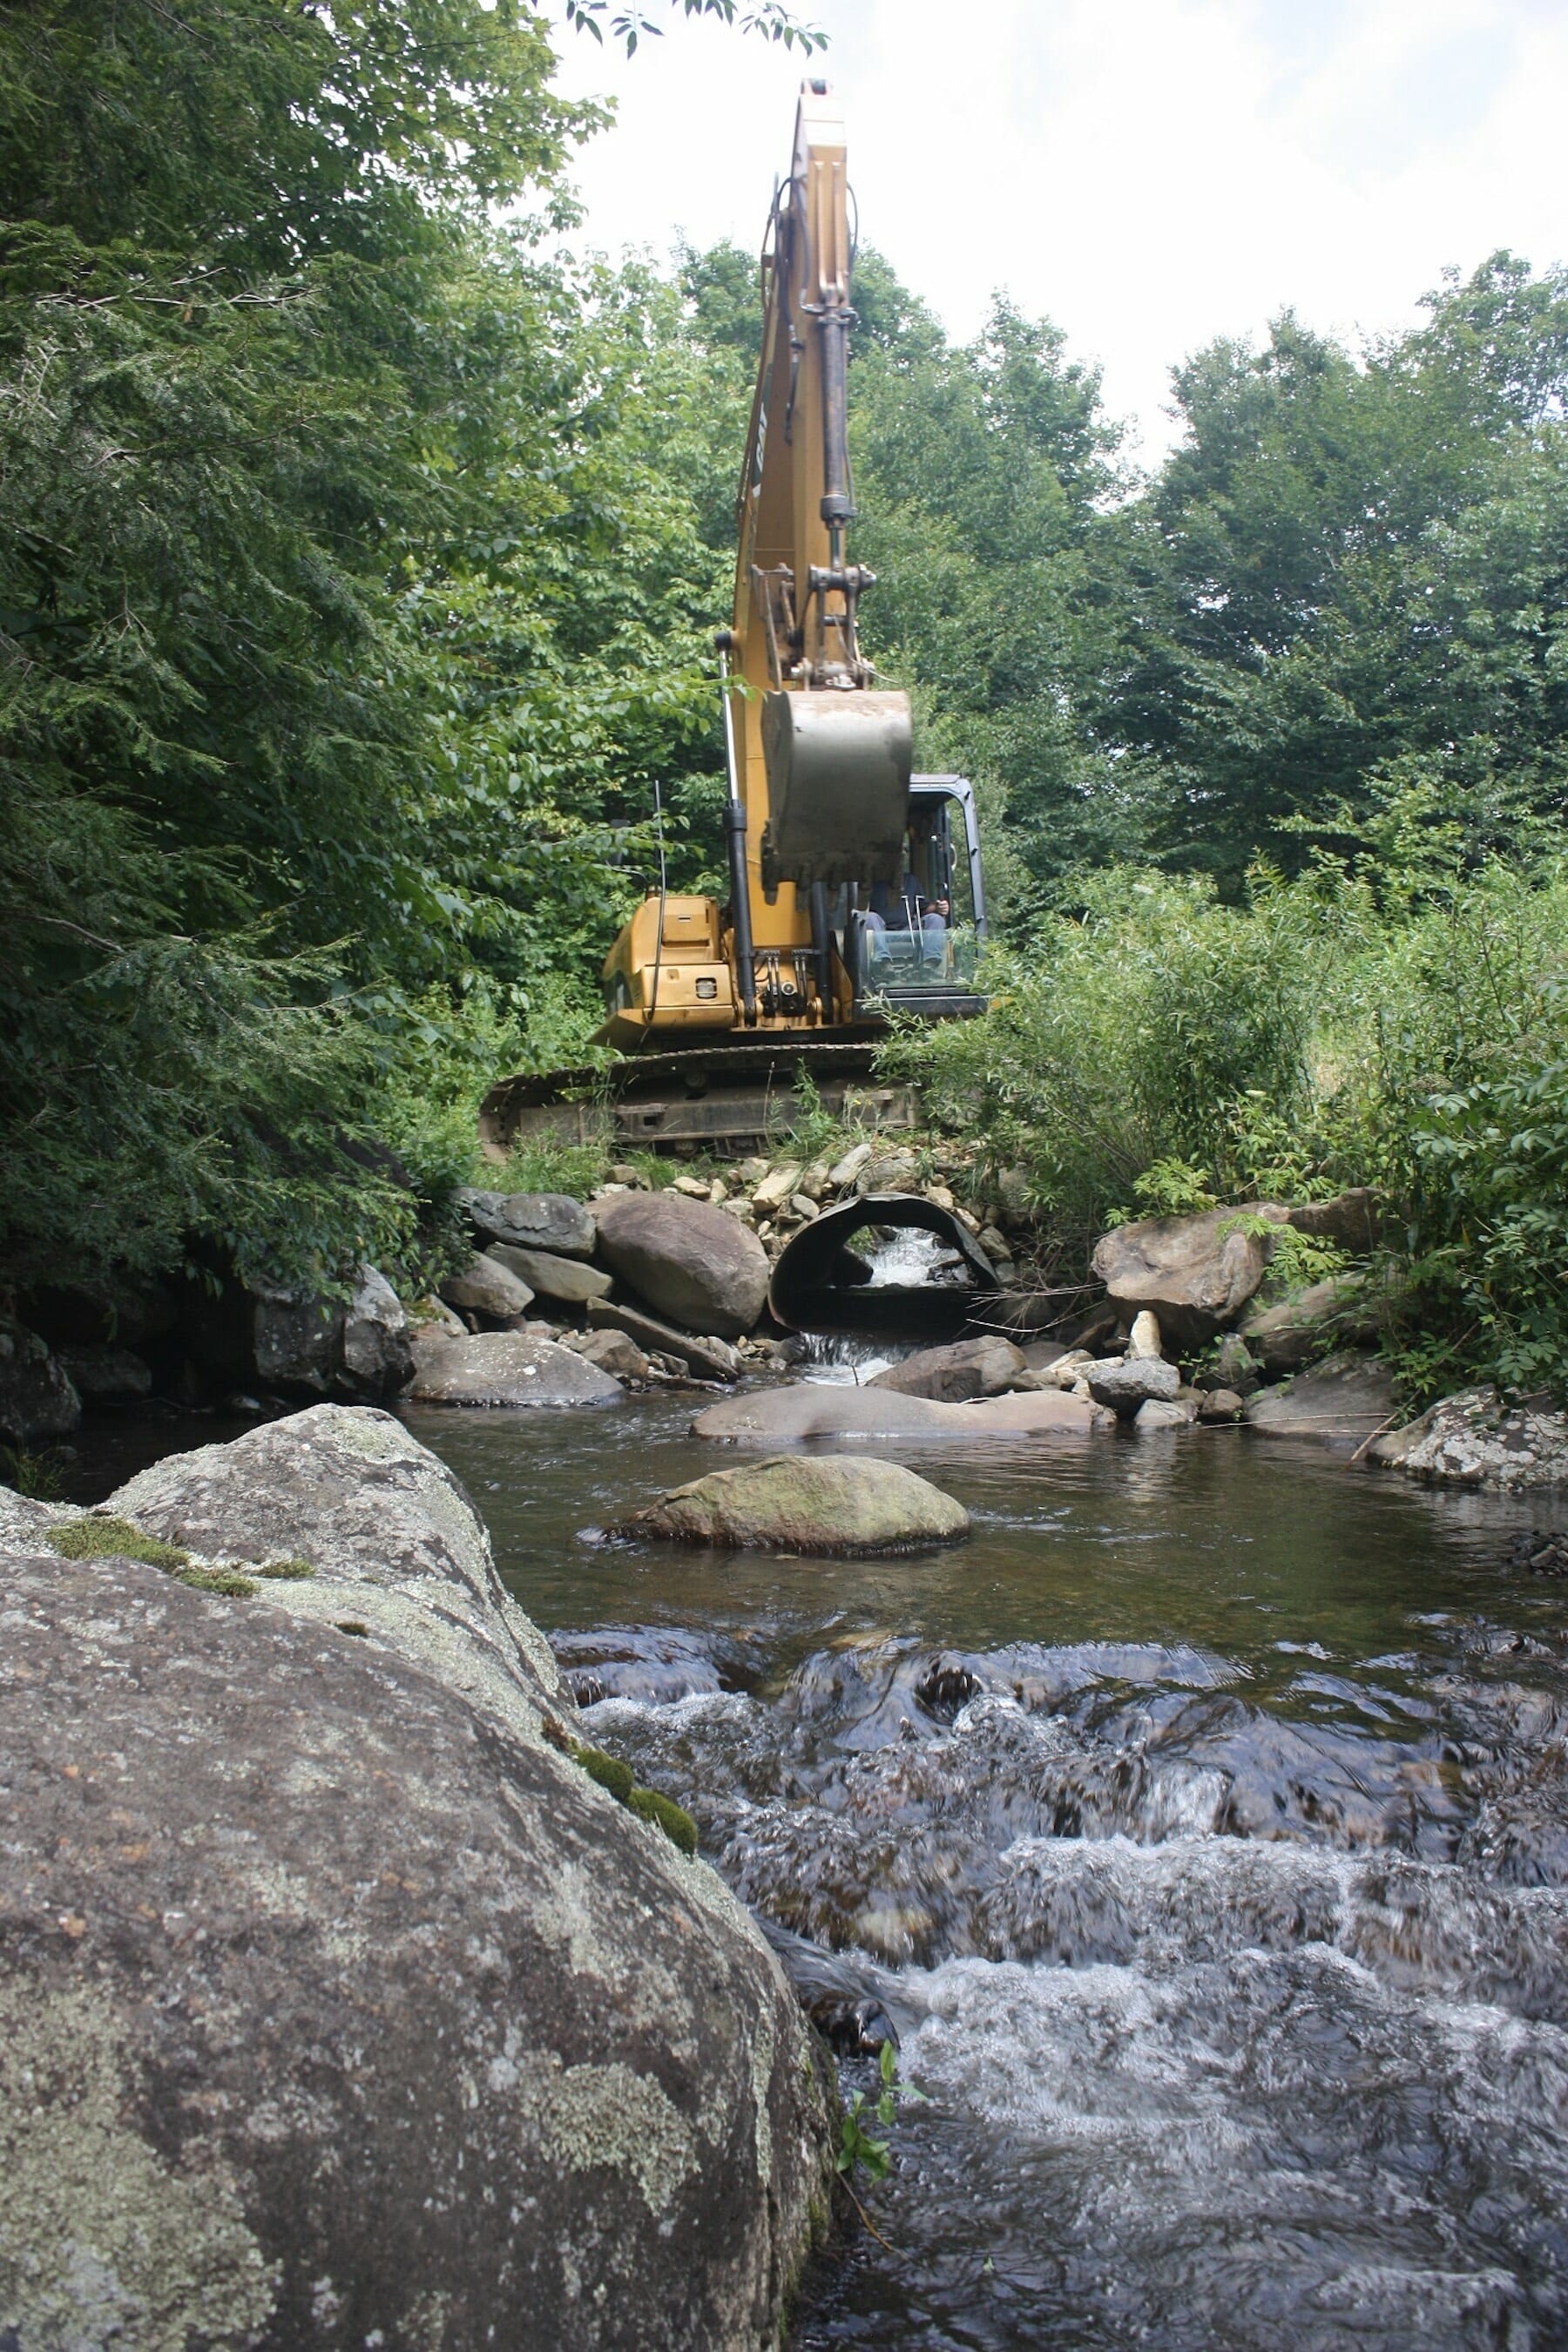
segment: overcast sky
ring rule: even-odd
[[[827,54],[813,63],[843,94],[862,230],[960,338],[977,330],[994,288],[1064,328],[1074,353],[1102,363],[1109,406],[1134,422],[1149,456],[1170,438],[1168,367],[1217,334],[1253,336],[1286,304],[1311,324],[1352,337],[1405,325],[1447,263],[1466,270],[1503,244],[1542,267],[1568,256],[1568,0],[816,0],[795,9],[832,36]],[[665,255],[679,236],[757,244],[775,174],[786,168],[801,58],[717,26],[672,19],[666,37],[643,43],[633,59],[562,30],[564,87],[617,98],[618,122],[581,153],[575,171],[592,242],[615,254],[629,244]]]

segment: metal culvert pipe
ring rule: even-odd
[[[789,1330],[827,1334],[862,1334],[942,1341],[958,1338],[968,1327],[974,1310],[994,1298],[1001,1286],[989,1260],[955,1215],[916,1194],[866,1194],[823,1213],[794,1235],[774,1264],[768,1303],[775,1320]],[[959,1255],[963,1279],[950,1283],[873,1284],[869,1265],[851,1248],[855,1234],[878,1227],[929,1231]]]

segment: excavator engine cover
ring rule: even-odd
[[[762,879],[769,891],[784,880],[803,886],[882,882],[897,887],[903,878],[913,730],[908,697],[898,691],[800,689],[770,692],[764,698],[762,722],[770,814],[762,845]]]

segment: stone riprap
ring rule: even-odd
[[[483,1255],[499,1263],[532,1293],[561,1305],[576,1307],[607,1295],[612,1286],[611,1276],[584,1261],[549,1252],[500,1243],[491,1243]]]
[[[535,2342],[569,2352],[772,2344],[826,2196],[829,2148],[824,2079],[795,2003],[760,1935],[712,1872],[621,1808],[557,1745],[556,1713],[572,1710],[498,1605],[483,1531],[448,1474],[384,1416],[324,1408],[277,1424],[226,1474],[214,1447],[133,1480],[113,1507],[170,1535],[187,1529],[241,1559],[278,1543],[323,1555],[320,1577],[226,1600],[128,1559],[64,1559],[47,1547],[61,1511],[0,1507],[0,1703],[7,1729],[0,1769],[0,2340],[26,2347],[349,2352]]]

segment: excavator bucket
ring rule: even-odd
[[[908,698],[899,691],[773,691],[763,700],[763,732],[770,814],[762,845],[762,881],[770,891],[784,880],[802,886],[882,882],[897,887],[902,882],[912,753],[912,723]]]

